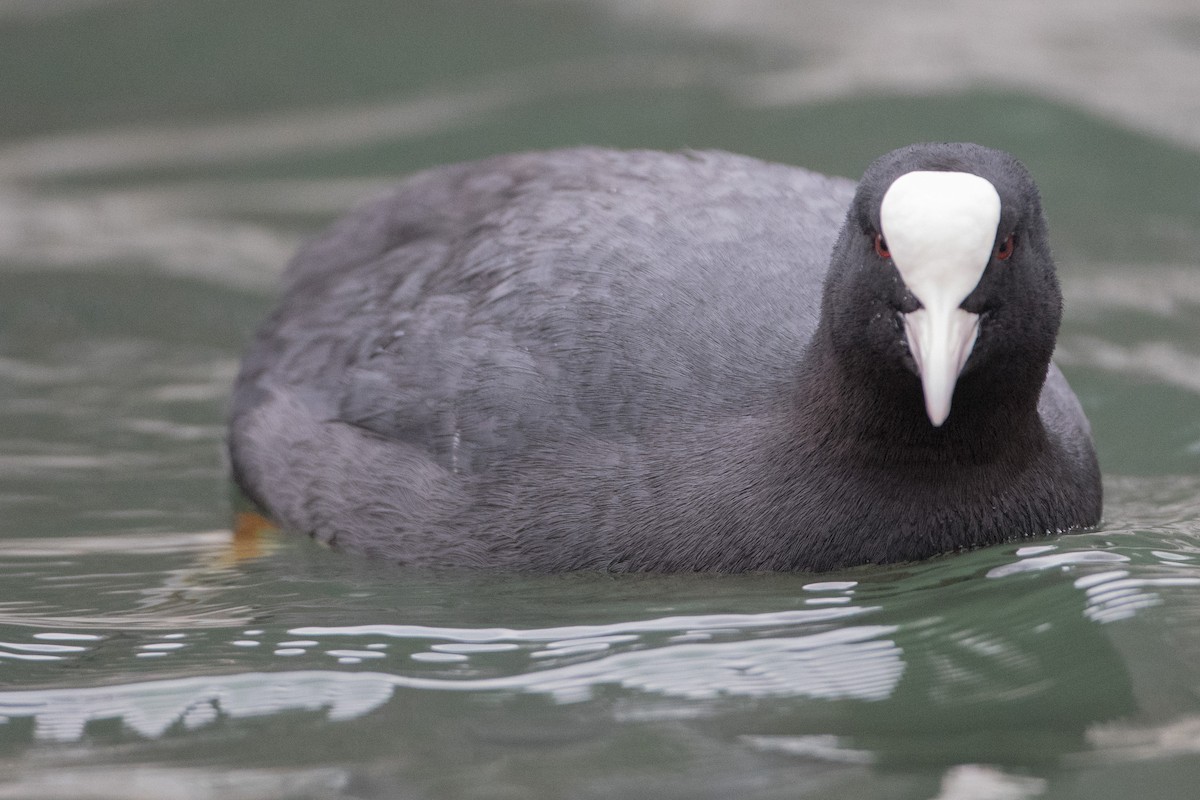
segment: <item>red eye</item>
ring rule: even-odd
[[[1015,234],[1010,233],[1001,243],[997,245],[994,255],[997,260],[1003,261],[1009,259],[1013,254],[1015,247]]]
[[[890,252],[887,247],[887,244],[881,233],[876,233],[874,241],[874,249],[879,258],[886,260],[890,258]]]

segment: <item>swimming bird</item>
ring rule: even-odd
[[[233,392],[229,444],[236,483],[278,523],[340,548],[413,565],[548,571],[815,571],[901,561],[1095,525],[1102,514],[1100,478],[1089,423],[1062,374],[1051,362],[1063,305],[1038,190],[1026,167],[1007,153],[964,142],[909,145],[874,160],[859,183],[723,152],[670,153],[583,148],[502,156],[424,171],[354,211],[299,251],[286,270],[282,300],[249,347]]]

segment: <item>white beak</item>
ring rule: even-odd
[[[979,315],[964,310],[959,306],[976,287],[990,260],[999,222],[1002,201],[990,181],[970,173],[914,171],[900,176],[891,184],[881,204],[881,227],[897,271],[923,307],[903,316],[907,341],[921,380],[927,414],[934,427],[942,425],[948,417],[957,379],[974,346],[979,326]]]
[[[946,304],[931,307],[927,304],[924,308],[903,315],[908,344],[920,375],[927,414],[932,424],[938,428],[950,414],[951,402],[958,377],[973,347],[978,331],[979,315]]]

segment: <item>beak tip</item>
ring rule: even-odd
[[[932,425],[936,428],[941,427],[949,416],[950,410],[950,404],[948,401],[944,402],[927,402],[926,407],[927,415]]]

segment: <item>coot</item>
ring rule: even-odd
[[[816,570],[906,560],[1096,524],[1102,511],[1099,474],[1088,422],[1052,358],[1062,305],[1038,191],[1027,170],[1010,155],[971,143],[913,145],[884,155],[854,182],[723,152],[624,152],[587,148],[505,156],[429,170],[356,210],[300,251],[287,269],[283,297],[246,354],[233,396],[230,447],[236,482],[277,522],[336,546],[408,564],[536,570],[693,571]]]

